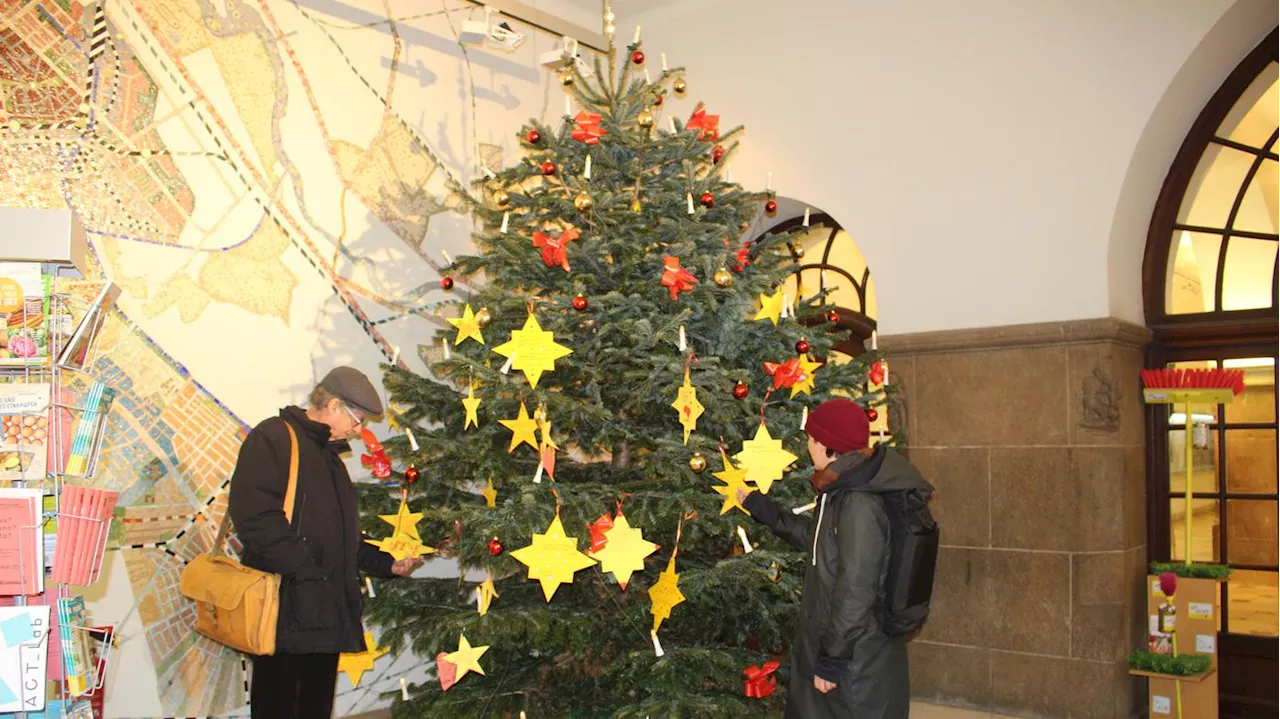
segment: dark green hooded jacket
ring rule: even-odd
[[[906,639],[883,634],[880,615],[889,556],[889,524],[879,493],[907,490],[929,495],[934,489],[909,462],[894,451],[881,447],[869,456],[852,453],[840,457],[828,469],[838,477],[817,495],[817,505],[810,516],[798,516],[756,491],[744,503],[754,519],[769,526],[775,534],[807,553],[800,620],[792,647],[786,716],[790,719],[908,719],[910,694]],[[814,689],[815,674],[835,683],[837,687],[825,695]]]

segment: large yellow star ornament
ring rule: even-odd
[[[406,534],[393,534],[393,536],[380,540],[364,540],[368,543],[391,555],[395,560],[402,560],[408,558],[417,558],[427,554],[431,554],[437,551],[433,548],[425,545],[419,540]]]
[[[679,575],[675,572],[675,556],[673,555],[669,561],[667,568],[660,574],[659,579],[648,591],[652,604],[650,613],[654,616],[653,631],[657,631],[664,620],[670,617],[672,609],[677,605],[685,601],[685,597],[678,588]]]
[[[744,442],[742,451],[734,456],[740,467],[746,469],[746,481],[754,483],[762,494],[767,494],[773,482],[782,478],[783,472],[799,458],[784,449],[780,440],[772,438],[765,424],[761,423],[753,439]]]
[[[483,345],[484,341],[479,323],[469,303],[464,308],[463,316],[456,318],[448,318],[447,321],[454,327],[459,330],[455,341],[455,347],[468,339],[472,339]]]
[[[677,399],[671,405],[679,414],[679,419],[684,431],[684,443],[687,444],[691,432],[695,430],[698,418],[704,413],[705,409],[696,396],[696,388],[691,384],[689,371],[685,370],[683,385],[679,388]]]
[[[644,539],[641,530],[631,527],[625,516],[620,511],[616,516],[613,526],[603,533],[607,541],[606,547],[591,555],[600,562],[602,571],[613,574],[624,591],[633,573],[637,571],[643,571],[645,558],[658,550],[657,545]]]
[[[416,524],[423,518],[423,514],[410,512],[406,502],[402,500],[397,513],[393,515],[380,515],[381,519],[393,526],[393,535],[404,535],[416,540],[421,540]]]
[[[500,424],[511,430],[513,434],[508,452],[512,452],[524,442],[535,448],[539,448],[535,431],[539,428],[536,420],[529,416],[526,406],[522,400],[517,418],[509,420],[499,420]]]
[[[545,534],[533,533],[532,544],[511,553],[512,557],[528,567],[528,578],[540,580],[546,601],[550,601],[561,583],[571,583],[576,572],[596,564],[595,560],[577,550],[577,538],[566,536],[558,513]]]
[[[714,473],[712,475],[726,484],[712,488],[725,498],[719,515],[727,514],[731,509],[736,508],[745,513],[750,514],[739,501],[737,495],[739,489],[748,492],[752,490],[746,485],[747,469],[735,467],[722,452],[721,456],[724,467],[722,471]]]
[[[481,675],[486,674],[479,663],[480,657],[488,650],[488,645],[472,647],[464,635],[460,635],[458,650],[446,655],[445,660],[455,665],[457,669],[455,681],[459,681],[467,674],[473,671]]]
[[[815,372],[822,366],[822,362],[812,361],[807,354],[799,357],[799,365],[804,378],[791,386],[791,397],[793,398],[799,393],[810,394],[815,387]]]
[[[462,400],[465,412],[464,430],[473,426],[478,427],[478,416],[477,411],[482,399],[474,396],[474,385],[469,385],[467,397]]]
[[[339,655],[338,670],[347,674],[353,687],[358,687],[362,677],[365,672],[373,669],[377,659],[387,654],[390,649],[378,647],[371,633],[366,631],[363,635],[367,649],[363,652],[355,653],[343,653]]]
[[[759,294],[759,298],[761,303],[761,308],[753,318],[753,320],[762,320],[767,319],[773,322],[775,326],[779,323],[780,317],[784,302],[784,292],[781,287],[772,295]]]
[[[542,330],[533,314],[530,314],[521,330],[513,330],[511,340],[493,349],[494,352],[510,359],[512,368],[524,372],[532,387],[536,387],[542,373],[554,370],[555,360],[571,354],[572,350],[554,342],[554,333]]]

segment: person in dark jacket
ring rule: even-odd
[[[869,448],[869,426],[865,411],[849,399],[836,399],[823,403],[810,414],[806,426],[809,451],[815,471],[811,481],[817,495],[815,519],[796,515],[761,493],[739,493],[751,516],[794,546],[808,553],[799,623],[792,647],[786,714],[787,719],[907,719],[909,711],[909,682],[906,638],[887,636],[880,628],[880,612],[889,560],[889,524],[879,493],[906,490],[932,493],[932,487],[907,460],[885,447]]]
[[[419,559],[398,560],[365,542],[360,530],[356,491],[341,457],[368,418],[382,414],[382,401],[366,376],[352,367],[336,367],[311,392],[308,410],[290,405],[252,429],[242,445],[230,485],[229,514],[243,548],[241,560],[244,565],[282,576],[275,655],[254,657],[250,702],[252,719],[329,719],[332,714],[339,653],[365,652],[362,618],[363,603],[359,573],[385,578],[410,575],[423,561]],[[299,458],[296,493],[292,522],[285,519],[284,504],[292,447],[286,422],[297,435]]]

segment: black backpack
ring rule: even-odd
[[[890,552],[881,617],[882,630],[889,636],[903,636],[918,630],[924,625],[929,613],[939,545],[939,528],[928,508],[928,497],[916,491],[899,491],[880,494],[888,520],[890,532],[889,542]]]

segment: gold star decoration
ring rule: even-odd
[[[768,319],[776,326],[779,322],[784,300],[783,288],[779,288],[773,295],[760,294],[759,297],[761,304],[761,308],[753,318],[753,320],[761,320]]]
[[[524,372],[532,387],[536,387],[542,372],[554,371],[554,361],[571,354],[572,350],[554,342],[554,332],[542,330],[532,312],[521,330],[513,330],[511,340],[493,349],[493,352],[511,359],[511,368]]]
[[[477,609],[480,616],[486,615],[494,598],[500,597],[494,585],[491,572],[487,572],[486,580],[479,585],[476,590],[478,597]]]
[[[433,548],[425,545],[419,540],[406,534],[393,534],[392,536],[381,540],[364,540],[368,543],[391,555],[395,560],[402,560],[408,558],[417,558],[427,554],[431,554],[437,551]]]
[[[657,545],[644,539],[641,530],[630,526],[628,519],[619,511],[611,528],[603,532],[607,542],[606,547],[591,555],[600,562],[602,571],[613,574],[624,591],[633,573],[644,569],[644,558],[658,550]]]
[[[457,651],[447,654],[444,659],[457,667],[455,681],[459,681],[467,674],[473,671],[481,675],[486,674],[479,663],[480,657],[488,650],[488,645],[472,647],[466,638],[465,634],[461,634]]]
[[[767,494],[773,482],[781,479],[786,468],[796,461],[798,457],[784,449],[780,440],[773,439],[768,431],[767,426],[762,422],[752,440],[745,441],[741,452],[734,456],[740,467],[746,470],[746,481],[756,484],[762,494]]]
[[[447,318],[448,322],[459,331],[455,340],[455,346],[460,345],[464,340],[473,339],[483,346],[484,342],[479,323],[469,303],[464,308],[463,316],[457,318]]]
[[[596,564],[595,560],[577,550],[577,538],[566,536],[558,513],[545,534],[534,533],[531,545],[512,552],[511,556],[529,568],[528,578],[540,580],[546,601],[550,602],[560,583],[571,583],[576,572]]]
[[[402,500],[397,513],[393,515],[380,515],[381,519],[389,524],[394,528],[393,535],[404,535],[416,540],[421,540],[416,524],[423,518],[423,514],[410,512],[406,502]]]
[[[722,516],[730,511],[730,509],[736,508],[745,513],[750,514],[742,505],[738,499],[738,489],[749,492],[750,488],[746,484],[747,470],[733,465],[722,451],[721,454],[724,470],[712,474],[714,477],[723,481],[726,485],[713,487],[715,491],[725,497],[720,513]]]
[[[529,416],[525,403],[521,401],[519,412],[515,419],[507,420],[499,420],[500,424],[512,431],[513,435],[508,452],[512,452],[524,442],[538,450],[538,444],[535,432],[538,427],[538,422]]]
[[[477,411],[482,400],[474,396],[474,384],[469,384],[467,397],[462,400],[465,412],[464,430],[473,426],[478,427],[478,416]]]
[[[486,488],[482,491],[482,495],[485,498],[487,507],[492,509],[496,507],[496,501],[497,493],[491,478],[489,476]]]
[[[652,602],[651,613],[654,618],[653,631],[657,632],[662,622],[670,617],[672,609],[677,605],[685,601],[684,595],[679,591],[678,584],[679,575],[675,571],[675,558],[674,553],[666,568],[660,575],[658,581],[647,591]]]
[[[387,648],[378,647],[370,632],[365,631],[363,635],[367,649],[363,652],[355,653],[343,653],[339,655],[338,670],[347,674],[353,687],[358,687],[364,673],[374,668],[376,660],[389,652]]]
[[[682,385],[679,389],[677,399],[670,405],[679,413],[679,420],[684,430],[684,443],[687,444],[690,435],[696,428],[697,421],[705,409],[696,396],[696,388],[690,383],[690,372],[686,368]]]
[[[798,393],[802,392],[809,395],[815,387],[815,372],[822,366],[822,362],[812,361],[807,354],[799,357],[799,365],[800,369],[803,374],[803,379],[792,385],[790,398],[794,398]]]

